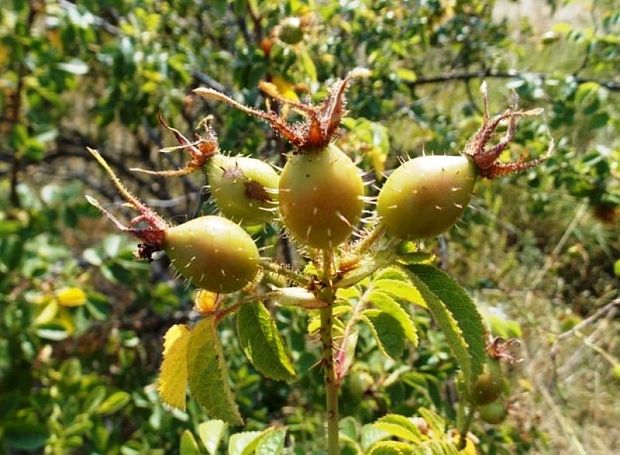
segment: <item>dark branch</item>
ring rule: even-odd
[[[411,88],[420,85],[439,83],[453,81],[468,81],[472,79],[482,79],[486,78],[507,79],[531,77],[537,78],[543,80],[550,79],[555,76],[546,73],[528,72],[521,72],[514,70],[503,71],[485,70],[468,72],[458,73],[449,73],[425,77],[421,77],[414,81],[406,83]],[[620,81],[606,80],[600,80],[591,78],[576,76],[572,76],[577,83],[595,82],[611,91],[620,91]]]

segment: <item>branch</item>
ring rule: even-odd
[[[447,73],[434,76],[421,77],[412,82],[408,82],[407,87],[412,88],[421,85],[431,84],[452,81],[467,81],[474,79],[494,78],[499,79],[528,78],[537,78],[543,80],[554,78],[556,77],[548,73],[532,72],[520,72],[516,70],[498,71],[487,69],[484,70],[459,73]],[[578,83],[595,82],[611,91],[620,91],[620,82],[611,80],[601,80],[573,75],[571,75],[574,81]]]

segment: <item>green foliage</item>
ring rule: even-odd
[[[200,321],[191,331],[187,351],[188,384],[191,395],[200,405],[204,407],[209,415],[235,425],[243,424],[242,418],[235,403],[229,383],[228,369],[224,356],[220,340],[216,331],[216,320],[211,316]]]
[[[295,370],[288,356],[287,350],[269,311],[262,302],[241,305],[241,307],[237,313],[237,333],[243,351],[254,367],[262,374],[270,378],[286,381],[292,381],[295,377]]]
[[[424,299],[435,320],[446,336],[448,343],[462,370],[467,389],[471,389],[474,379],[482,372],[482,366],[485,360],[485,343],[484,338],[485,330],[480,316],[474,303],[464,290],[446,274],[430,266],[417,264],[406,267],[411,273],[411,279]]]

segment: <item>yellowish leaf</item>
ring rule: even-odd
[[[64,308],[60,308],[58,315],[55,322],[57,322],[65,328],[65,330],[70,337],[75,331],[75,326],[72,314],[68,310]]]
[[[277,76],[273,76],[272,81],[273,85],[274,85],[281,96],[292,101],[298,102],[299,98],[294,90],[294,85],[281,77]]]
[[[84,305],[86,302],[86,296],[85,292],[81,289],[76,287],[72,287],[68,288],[64,288],[56,292],[56,298],[58,302],[61,306],[70,307],[74,307]]]
[[[58,304],[55,300],[51,300],[47,305],[41,307],[41,309],[35,319],[35,322],[37,325],[46,324],[52,321],[56,316],[58,312]]]
[[[461,455],[477,455],[477,451],[474,443],[471,439],[467,438],[465,447],[458,452]],[[458,444],[458,438],[455,438],[454,442]]]
[[[190,330],[186,325],[178,324],[169,328],[164,337],[164,349],[158,385],[158,391],[162,402],[172,407],[185,410],[186,404],[186,393],[188,373],[187,370],[187,360],[188,344],[190,337]]]

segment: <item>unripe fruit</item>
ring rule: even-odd
[[[281,214],[287,228],[298,241],[315,248],[326,249],[335,247],[350,236],[354,227],[359,221],[363,207],[362,197],[364,193],[362,178],[358,169],[348,156],[332,143],[326,147],[316,151],[308,151],[303,154],[291,156],[286,164],[280,177],[279,194],[279,202]]]
[[[507,416],[507,411],[506,407],[504,403],[500,401],[494,401],[478,408],[479,415],[482,420],[487,423],[492,424],[498,424],[504,421]]]
[[[275,216],[279,176],[269,164],[262,161],[247,157],[230,157],[216,153],[206,164],[206,169],[212,193],[221,212],[224,216],[247,225],[258,225],[269,221]]]
[[[487,404],[497,399],[501,395],[503,387],[503,379],[499,376],[494,375],[491,373],[482,373],[477,379],[473,387],[473,400],[478,404],[482,405]]]
[[[278,32],[278,38],[283,42],[287,44],[293,45],[299,43],[303,38],[303,31],[301,26],[301,22],[300,18],[296,17],[288,17],[283,20],[280,24]]]
[[[259,262],[259,252],[252,238],[239,226],[231,221],[219,216],[203,216],[164,230],[163,247],[175,269],[197,287],[216,293],[227,293],[236,291],[242,288],[252,281],[258,272]]]
[[[423,156],[408,161],[395,170],[386,181],[378,196],[377,211],[384,225],[391,234],[404,239],[418,239],[436,236],[448,230],[461,216],[470,199],[477,177],[475,164],[466,156]]]

